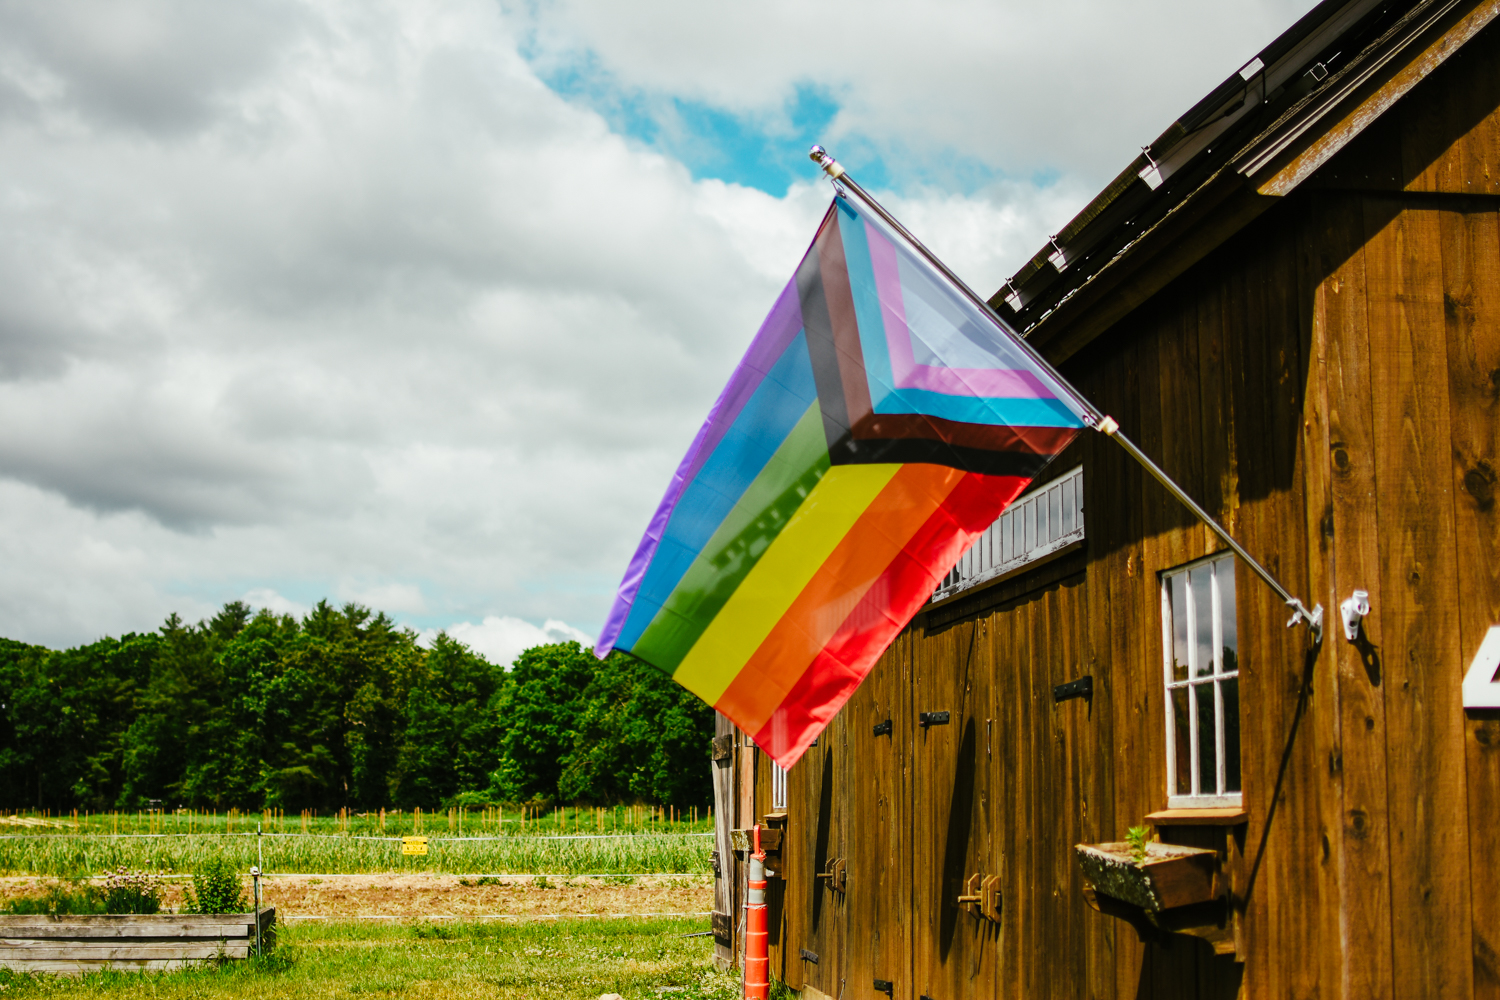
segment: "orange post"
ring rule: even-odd
[[[753,828],[754,850],[750,857],[745,921],[744,996],[747,1000],[767,1000],[769,992],[768,970],[769,966],[766,904],[765,899],[766,881],[764,863],[766,856],[760,845],[760,823]]]

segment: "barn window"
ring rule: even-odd
[[[778,810],[785,809],[787,802],[787,771],[773,761],[771,765],[771,784],[772,810]]]
[[[1240,740],[1238,682],[1239,665],[1235,605],[1235,566],[1233,556],[1223,554],[1161,575],[1164,626],[1168,807],[1241,805]]]
[[[940,600],[967,589],[1014,573],[1029,565],[1077,544],[1084,540],[1083,491],[1083,468],[1079,466],[1017,499],[976,541],[942,580],[932,599]]]

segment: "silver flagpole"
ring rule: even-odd
[[[1099,411],[1034,348],[999,316],[994,309],[912,234],[872,196],[820,145],[813,145],[809,155],[836,184],[846,187],[899,234],[936,269],[946,277],[1042,369],[1062,387],[1084,413],[1084,424],[1109,436],[1197,517],[1265,582],[1270,586],[1293,612],[1287,627],[1306,622],[1315,644],[1322,642],[1323,608],[1319,603],[1310,611],[1238,543],[1230,534],[1124,434],[1115,420]]]

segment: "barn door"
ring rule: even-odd
[[[847,739],[847,711],[837,715],[792,770],[801,782],[811,783],[806,800],[815,805],[807,823],[789,827],[790,848],[797,856],[787,858],[787,877],[802,881],[805,887],[796,892],[789,885],[785,898],[801,901],[801,911],[795,915],[785,947],[786,981],[796,989],[803,983],[831,997],[839,997],[849,912],[847,901],[847,850],[848,790],[851,777],[851,763]]]
[[[870,996],[875,980],[892,983],[892,1000],[915,1000],[917,993],[911,991],[909,821],[906,780],[914,721],[910,713],[911,635],[908,629],[888,650],[845,708],[849,768],[849,817],[845,832],[847,860],[846,943],[842,972],[846,997]]]
[[[989,801],[988,770],[983,766],[990,679],[988,621],[969,621],[929,635],[919,646],[920,654],[914,670],[911,731],[913,772],[911,803],[914,970],[911,996],[947,1000],[976,995],[986,986],[982,960],[994,924],[984,919],[976,906],[960,904],[972,877],[996,875],[994,863],[981,855],[988,833],[985,813]]]

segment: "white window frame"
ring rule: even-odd
[[[1239,678],[1237,654],[1235,670],[1225,671],[1223,661],[1224,611],[1219,580],[1221,572],[1235,573],[1236,563],[1232,553],[1221,553],[1160,573],[1164,662],[1164,696],[1166,776],[1169,808],[1233,807],[1243,805],[1243,791],[1226,792],[1225,720],[1222,681]],[[1209,577],[1212,624],[1213,672],[1198,674],[1197,603],[1193,598],[1191,572],[1205,565],[1213,567]],[[1216,749],[1212,791],[1204,792],[1204,776],[1200,774],[1200,741],[1198,699],[1205,688],[1213,694]],[[1188,795],[1177,794],[1176,723],[1172,692],[1185,688],[1188,692],[1189,760],[1191,771]],[[1186,679],[1174,679],[1174,626],[1171,598],[1171,580],[1180,577],[1184,578],[1188,662]],[[1242,701],[1244,691],[1240,687],[1237,705]],[[1228,608],[1229,614],[1236,615],[1236,608]],[[1243,757],[1243,729],[1240,750]],[[1239,646],[1236,628],[1236,654]]]
[[[773,811],[785,809],[787,804],[787,771],[773,760],[771,764],[771,805]]]
[[[979,585],[1007,578],[1048,557],[1081,544],[1085,538],[1083,483],[1083,466],[1079,465],[1018,498],[972,544],[943,578],[932,596],[932,601],[940,601]]]

